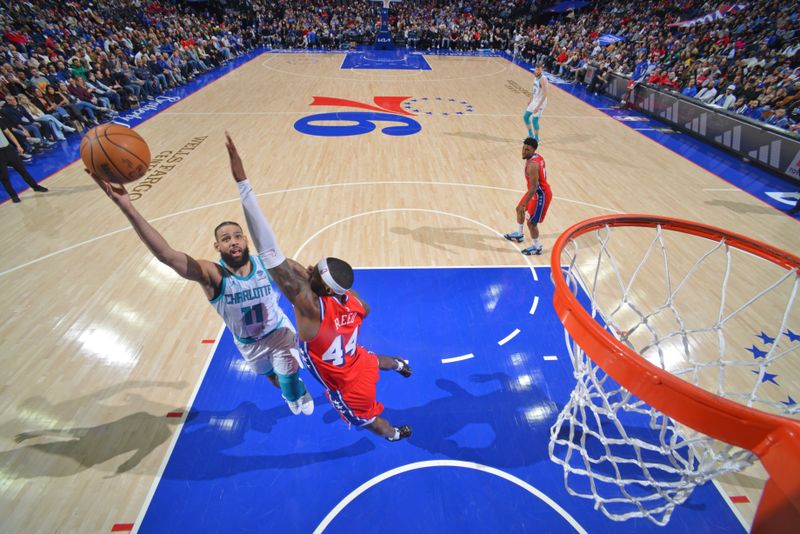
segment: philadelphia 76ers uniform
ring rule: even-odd
[[[309,370],[322,384],[330,401],[346,422],[360,427],[370,423],[383,412],[384,406],[376,400],[376,385],[379,378],[379,366],[377,356],[363,347],[357,344],[359,329],[366,312],[360,301],[348,292],[343,297],[343,302],[333,296],[320,297],[321,323],[319,331],[313,339],[302,344],[301,355]]]
[[[527,161],[533,161],[539,163],[538,178],[538,182],[536,192],[528,203],[525,208],[526,214],[526,218],[535,223],[543,222],[550,204],[552,197],[552,192],[547,180],[546,165],[544,160],[540,154],[535,154],[524,163],[527,168]],[[528,191],[530,188],[530,178],[526,175],[526,184]],[[518,204],[521,205],[527,193],[522,198]]]
[[[223,319],[226,325],[233,335],[238,349],[252,370],[259,374],[268,374],[273,371],[285,375],[297,373],[299,368],[299,353],[294,327],[278,304],[278,294],[273,288],[268,272],[259,256],[250,256],[251,272],[247,277],[240,277],[231,272],[220,259],[219,263],[222,267],[222,281],[218,295],[209,301]]]

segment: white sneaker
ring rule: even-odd
[[[301,405],[302,397],[299,399],[295,401],[289,401],[285,399],[285,396],[284,399],[293,415],[299,415],[301,412]]]
[[[296,401],[289,401],[284,398],[289,408],[293,415],[299,415],[301,412],[305,415],[311,415],[314,410],[314,402],[308,391]]]
[[[300,404],[300,408],[301,412],[305,415],[311,415],[314,410],[314,402],[308,391],[299,399]]]

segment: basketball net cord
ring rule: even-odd
[[[591,302],[591,317],[605,324],[607,330],[621,342],[662,368],[666,369],[664,343],[678,340],[681,347],[681,368],[673,373],[697,386],[701,369],[715,366],[719,372],[715,394],[745,404],[785,415],[796,415],[800,409],[798,405],[789,406],[758,395],[767,366],[800,347],[796,342],[781,343],[800,281],[797,271],[791,270],[730,313],[725,315],[726,292],[731,271],[731,250],[724,240],[714,243],[674,286],[669,274],[668,253],[660,226],[638,266],[626,283],[608,246],[612,234],[610,226],[594,232],[600,250],[585,274],[577,264],[579,245],[573,238],[563,251],[568,260],[563,268],[565,279],[575,295],[581,287]],[[586,355],[564,329],[577,383],[568,403],[560,413],[551,430],[549,453],[552,460],[563,467],[565,486],[571,495],[589,499],[609,518],[616,521],[645,517],[660,526],[667,524],[675,506],[682,504],[696,487],[722,474],[740,471],[758,459],[753,453],[716,440],[682,425],[643,402],[621,387]],[[764,358],[753,361],[726,359],[725,325],[749,306],[766,296],[791,277],[794,281],[776,340]],[[674,303],[676,295],[688,290],[690,278],[707,259],[718,253],[725,254],[725,271],[721,281],[719,312],[714,323],[704,328],[688,329]],[[658,252],[662,255],[666,282],[665,303],[646,313],[637,308],[631,291],[649,257]],[[621,299],[614,309],[604,313],[598,308],[597,295],[601,267],[614,269],[612,284],[619,287]],[[726,373],[733,366],[752,367],[759,375],[748,394],[725,391]],[[714,334],[719,344],[716,356],[703,353],[701,362],[692,353],[691,337],[700,333]],[[649,319],[665,311],[673,314],[678,329],[661,335],[649,323]],[[630,325],[631,310],[634,314],[634,326],[624,331],[617,323],[617,315],[627,314],[623,320]],[[637,340],[649,338],[649,342],[635,347],[631,339],[635,332]]]

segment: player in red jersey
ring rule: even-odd
[[[516,207],[516,218],[518,225],[517,231],[503,235],[506,239],[518,242],[524,241],[523,224],[526,221],[532,239],[531,246],[522,250],[524,255],[539,255],[543,252],[539,239],[538,223],[543,222],[549,207],[552,197],[552,192],[547,181],[546,165],[542,156],[536,153],[538,146],[536,139],[529,137],[524,140],[522,152],[522,156],[525,161],[525,174],[527,191]]]
[[[413,430],[408,425],[396,427],[380,416],[384,407],[376,398],[376,384],[379,378],[379,370],[393,370],[405,377],[411,376],[411,367],[401,358],[375,355],[357,343],[359,328],[371,309],[352,288],[354,276],[352,268],[345,262],[336,258],[324,258],[314,266],[305,268],[295,261],[284,257],[277,245],[275,236],[258,205],[237,151],[230,137],[226,133],[232,173],[239,189],[246,220],[260,257],[273,280],[294,307],[298,334],[304,349],[303,357],[310,371],[322,384],[331,403],[348,423],[366,428],[390,441],[397,441],[411,436]]]

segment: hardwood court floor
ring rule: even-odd
[[[515,206],[523,190],[521,141],[525,134],[521,119],[531,75],[500,58],[428,57],[432,71],[341,71],[341,55],[264,54],[136,128],[158,159],[160,177],[134,203],[174,247],[198,257],[214,258],[212,229],[220,220],[243,220],[223,143],[223,131],[230,130],[285,254],[310,263],[322,255],[337,255],[360,267],[548,264],[548,255],[526,259],[498,234],[512,230]],[[25,195],[23,204],[0,208],[1,244],[0,281],[7,307],[0,335],[3,378],[0,405],[0,507],[6,532],[107,532],[113,523],[135,521],[163,460],[178,420],[161,416],[187,407],[212,347],[200,341],[218,337],[221,322],[198,289],[152,259],[115,206],[92,184],[78,161],[47,180],[48,195]],[[798,223],[741,191],[706,191],[726,187],[722,180],[553,86],[542,122],[542,147],[555,197],[542,230],[546,251],[569,225],[595,215],[628,212],[667,215],[699,221],[745,234],[790,251],[800,250]],[[396,138],[376,131],[351,138],[302,135],[292,125],[303,116],[337,109],[309,105],[315,95],[372,103],[375,96],[407,96],[418,99],[420,133]],[[748,474],[737,480],[755,499],[763,482]],[[62,435],[64,442],[36,447],[40,435]],[[109,443],[102,438],[109,425],[125,430],[105,433],[125,443]],[[473,112],[455,116],[461,102],[468,102]],[[784,379],[797,392],[798,374]],[[753,507],[740,508],[749,518]]]

